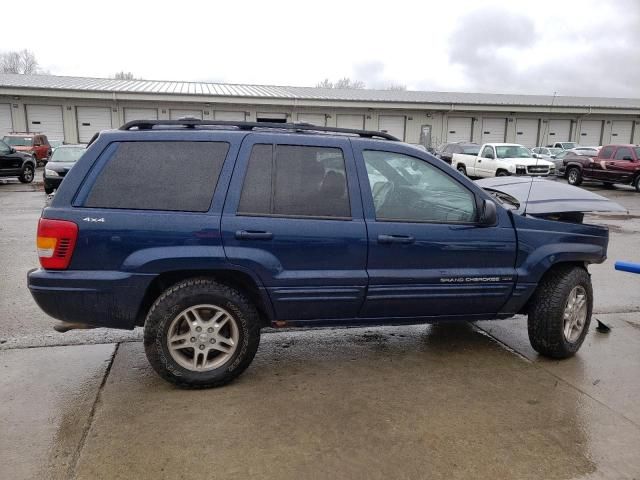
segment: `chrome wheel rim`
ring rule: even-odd
[[[218,306],[210,304],[200,304],[188,308],[179,313],[172,321],[169,327],[167,337],[167,347],[172,359],[185,369],[200,372],[213,370],[225,364],[233,355],[238,347],[239,339],[239,329],[236,319],[227,311]]]
[[[33,177],[33,170],[30,168],[26,168],[24,171],[23,175],[26,181],[27,180],[31,180]]]
[[[575,183],[577,179],[577,171],[574,169],[570,171],[569,176],[569,180],[571,183]]]
[[[572,343],[576,342],[580,337],[584,329],[587,317],[587,293],[583,286],[578,285],[573,288],[569,294],[566,303],[563,317],[564,323],[563,333],[566,341]]]

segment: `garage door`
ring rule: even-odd
[[[577,141],[580,145],[587,146],[597,146],[601,144],[602,124],[604,123],[600,120],[582,120],[580,127],[580,132]]]
[[[11,104],[0,104],[0,136],[13,131],[11,109]]]
[[[550,120],[547,125],[548,125],[548,143],[552,144],[556,142],[566,142],[570,140],[571,120]]]
[[[124,108],[124,115],[125,123],[130,121],[137,120],[156,120],[158,117],[158,109],[138,108]]]
[[[64,132],[62,110],[62,106],[36,105],[26,105],[27,125],[28,132],[39,132],[45,134],[49,140],[64,141]]]
[[[539,121],[536,119],[530,119],[518,118],[516,121],[516,136],[515,142],[530,148],[538,146],[538,131]]]
[[[337,117],[337,128],[361,129],[359,130],[364,129],[364,115],[360,115],[338,114]]]
[[[214,111],[214,119],[222,121],[245,121],[245,112],[235,111]]]
[[[76,107],[77,119],[78,137],[80,143],[88,143],[96,132],[113,128],[112,127],[111,116],[111,109],[107,107]]]
[[[482,123],[482,143],[501,143],[505,141],[506,123],[506,118],[483,118]]]
[[[390,134],[403,141],[405,137],[405,116],[380,115],[378,123],[378,131],[385,131]]]
[[[632,121],[612,121],[611,138],[611,143],[631,143],[631,136],[633,128]]]
[[[472,137],[472,117],[449,117],[447,125],[447,131],[445,136],[448,143],[466,141],[470,141]]]
[[[202,110],[192,110],[170,109],[170,119],[175,120],[179,119],[183,117],[194,117],[198,119],[203,119]]]
[[[297,122],[308,123],[318,126],[326,126],[326,118],[325,114],[309,113],[299,113],[297,117]]]

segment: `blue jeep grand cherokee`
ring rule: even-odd
[[[99,135],[64,180],[50,206],[44,209],[38,227],[38,251],[42,268],[28,272],[28,286],[43,311],[70,324],[128,329],[144,324],[144,345],[150,363],[163,378],[180,386],[203,387],[224,385],[247,368],[257,351],[261,327],[392,324],[504,318],[528,312],[530,342],[539,353],[557,358],[569,357],[579,349],[588,330],[592,309],[592,287],[586,265],[604,261],[609,235],[605,228],[521,213],[513,196],[490,194],[431,155],[383,133],[314,127],[309,125],[213,122],[184,119],[177,121],[136,121]]]

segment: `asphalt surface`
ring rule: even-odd
[[[625,187],[609,190],[587,186],[627,207],[629,215],[591,217],[588,221],[609,225],[611,237],[608,262],[591,267],[595,296],[595,316],[613,329],[607,334],[595,332],[595,321],[579,355],[564,362],[539,358],[528,344],[525,317],[472,324],[265,332],[254,363],[237,381],[219,390],[187,391],[174,388],[157,377],[145,359],[139,331],[123,332],[100,329],[59,334],[51,329],[55,322],[37,309],[26,288],[26,271],[37,265],[34,241],[36,222],[46,197],[40,186],[0,180],[0,458],[2,478],[444,478],[520,478],[543,479],[595,478],[640,479],[640,276],[614,271],[614,260],[640,261],[640,195]]]

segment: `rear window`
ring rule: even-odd
[[[292,217],[341,218],[351,218],[351,212],[347,189],[344,158],[341,149],[323,147],[257,144],[253,147],[243,185],[238,211],[239,215],[267,215]]]
[[[3,139],[4,142],[11,146],[33,146],[33,137],[10,136],[5,136]]]
[[[471,155],[478,155],[480,150],[480,145],[475,145],[477,146],[466,146],[462,147],[463,151],[464,154]]]
[[[205,212],[209,209],[220,171],[229,149],[229,144],[225,142],[122,142],[100,173],[89,194],[85,203],[86,207]]]

